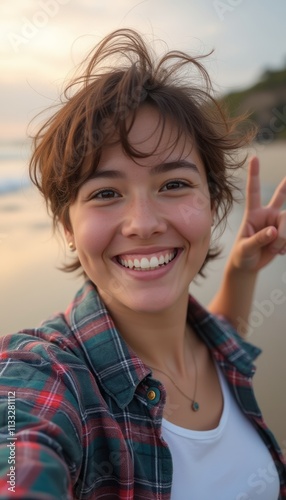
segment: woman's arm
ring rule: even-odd
[[[212,313],[225,316],[237,329],[242,318],[247,324],[249,314],[251,309],[256,280],[259,271],[273,260],[278,254],[282,255],[286,253],[286,211],[281,211],[286,198],[286,178],[284,178],[278,186],[271,200],[267,206],[262,206],[260,194],[259,162],[257,157],[252,157],[249,162],[249,168],[246,192],[246,206],[242,223],[225,268],[221,286],[208,308]]]

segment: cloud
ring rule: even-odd
[[[223,22],[219,17],[214,6],[214,0],[109,0],[103,1],[83,0],[15,0],[1,3],[0,26],[2,35],[0,41],[2,54],[0,72],[4,85],[2,93],[3,100],[6,104],[4,113],[1,109],[2,133],[6,135],[5,123],[17,115],[17,122],[26,120],[26,112],[21,105],[19,96],[26,100],[25,106],[34,109],[40,105],[40,95],[56,95],[69,72],[80,62],[88,50],[112,30],[125,27],[132,27],[146,34],[149,39],[158,38],[164,40],[170,49],[186,50],[194,54],[206,53],[215,47],[215,52],[206,64],[214,79],[221,87],[228,88],[232,86],[239,87],[250,83],[267,62],[282,60],[286,6],[285,0],[277,0],[274,9],[272,0],[265,0],[263,10],[259,0],[232,2],[225,0],[226,4],[238,6],[226,11]],[[44,107],[48,98],[43,97],[41,101]]]

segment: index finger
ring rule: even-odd
[[[253,210],[261,207],[261,190],[260,186],[259,165],[259,159],[255,156],[249,159],[249,165],[246,190],[246,206],[248,210]]]

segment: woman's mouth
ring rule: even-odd
[[[168,265],[178,254],[178,249],[175,249],[158,252],[153,253],[149,255],[140,256],[125,254],[127,255],[121,255],[116,257],[117,262],[123,267],[137,271],[150,271],[155,270]]]

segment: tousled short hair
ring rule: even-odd
[[[75,201],[80,186],[90,177],[97,167],[104,147],[115,142],[120,142],[125,153],[133,158],[147,157],[155,152],[137,151],[129,142],[129,132],[134,122],[138,109],[145,104],[151,105],[158,111],[163,133],[166,120],[171,120],[175,125],[177,139],[183,136],[191,138],[202,160],[206,173],[211,202],[216,211],[216,226],[224,222],[233,205],[235,188],[232,173],[246,161],[237,154],[253,137],[253,131],[244,129],[245,117],[230,119],[220,100],[215,98],[209,75],[201,61],[206,55],[193,57],[181,51],[167,51],[163,56],[157,56],[139,33],[129,29],[122,29],[109,34],[92,50],[84,62],[85,71],[70,82],[64,91],[60,106],[42,126],[33,138],[33,150],[29,170],[32,181],[44,196],[48,210],[52,216],[54,228],[61,224],[70,229],[69,207]],[[82,267],[76,257],[73,262],[62,267],[66,271],[73,271]],[[217,248],[210,248],[200,272],[206,263],[220,253]]]

